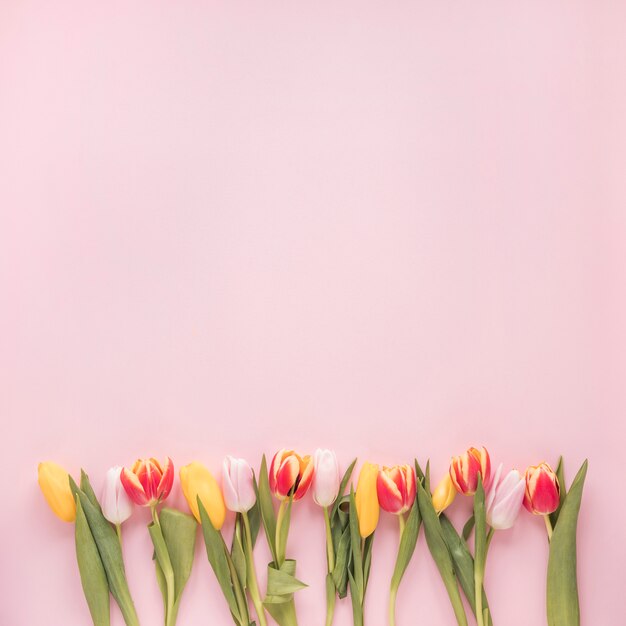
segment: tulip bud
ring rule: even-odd
[[[317,449],[314,456],[313,497],[316,503],[323,507],[327,507],[333,504],[338,495],[340,480],[338,462],[334,451],[323,449]]]
[[[223,470],[222,475],[224,499],[227,508],[234,512],[243,513],[249,511],[254,505],[256,501],[256,495],[254,490],[253,477],[253,471],[250,465],[243,459],[238,459],[228,455],[223,462]]]
[[[69,484],[69,474],[59,465],[53,462],[41,462],[38,467],[38,482],[42,492],[49,506],[55,515],[64,522],[71,522],[75,521],[76,515],[76,503]]]
[[[180,469],[180,479],[183,492],[190,509],[197,521],[201,523],[198,501],[199,497],[215,529],[219,531],[225,522],[226,510],[222,492],[217,481],[205,466],[198,462],[193,462]]]
[[[520,511],[524,497],[525,485],[525,480],[516,469],[511,470],[501,481],[502,463],[497,470],[491,487],[485,499],[486,517],[488,523],[494,530],[504,530],[512,527]]]
[[[478,484],[478,473],[480,472],[484,488],[487,489],[490,485],[491,471],[490,458],[486,448],[482,447],[480,450],[473,447],[467,450],[464,454],[453,458],[450,467],[450,476],[458,492],[464,495],[473,495],[476,491]]]
[[[123,467],[116,466],[109,469],[106,474],[101,500],[102,511],[105,518],[110,522],[116,525],[121,524],[131,516],[133,509],[133,503],[123,487],[121,480],[121,474]]]
[[[526,485],[524,499],[524,505],[529,512],[538,515],[546,515],[552,513],[558,508],[560,500],[560,487],[558,479],[556,475],[550,466],[545,462],[538,465],[527,468],[525,475],[525,481]]]
[[[376,528],[379,517],[379,505],[377,493],[378,465],[366,462],[361,469],[357,483],[357,487],[355,497],[356,510],[359,524],[359,531],[362,538],[365,538],[372,534]]]
[[[409,510],[415,500],[416,492],[416,484],[415,473],[412,467],[408,465],[397,465],[390,468],[384,466],[377,475],[377,495],[380,506],[385,511],[393,514],[400,515]]]
[[[174,477],[174,466],[169,456],[163,468],[155,458],[137,460],[131,470],[123,468],[120,477],[123,486],[132,501],[141,506],[154,506],[167,498],[172,489]]]
[[[435,489],[432,496],[432,502],[436,512],[439,514],[449,507],[452,503],[457,495],[457,491],[453,483],[449,472],[444,475],[444,476]]]
[[[310,455],[301,457],[293,451],[283,449],[276,453],[272,460],[269,471],[269,481],[270,489],[278,499],[283,500],[293,495],[293,500],[299,500],[305,495],[311,483],[313,476],[314,468],[312,460]]]

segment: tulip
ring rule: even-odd
[[[485,501],[487,523],[495,530],[504,530],[512,527],[521,509],[525,490],[525,480],[515,468],[500,480],[503,464],[499,464],[492,484]]]
[[[243,459],[238,459],[228,455],[223,462],[223,471],[222,475],[224,499],[227,508],[234,512],[243,513],[249,511],[254,505],[256,501],[256,496],[253,481],[254,477],[252,467]]]
[[[338,495],[340,480],[338,461],[334,452],[330,450],[322,449],[317,449],[314,456],[314,472],[312,488],[314,501],[319,505],[323,507],[328,507],[333,504]]]
[[[377,495],[379,504],[382,509],[392,514],[401,515],[410,509],[415,499],[416,493],[416,484],[415,473],[412,467],[408,465],[397,465],[390,468],[384,466],[377,475]]]
[[[480,472],[484,488],[487,489],[490,484],[490,475],[491,471],[490,458],[486,448],[482,447],[480,450],[473,447],[467,450],[464,454],[453,458],[450,467],[450,476],[458,492],[464,495],[472,495],[476,492],[478,484],[478,473]]]
[[[525,475],[525,488],[524,505],[529,512],[538,515],[547,515],[553,512],[558,508],[560,500],[560,487],[558,479],[555,473],[550,466],[545,462],[536,466],[532,466],[527,469]]]
[[[226,509],[222,492],[217,481],[207,468],[198,462],[193,462],[181,468],[180,473],[180,479],[183,492],[192,513],[198,522],[201,523],[198,501],[199,498],[216,530],[220,530],[224,523],[226,514]]]
[[[53,462],[41,462],[38,467],[38,482],[42,492],[49,506],[55,515],[64,522],[71,522],[75,521],[76,515],[76,502],[70,487],[69,478],[69,474],[59,465]]]
[[[313,476],[314,468],[312,460],[309,455],[301,457],[293,451],[283,449],[276,453],[272,460],[269,471],[269,480],[270,488],[274,495],[280,500],[284,500],[293,495],[293,500],[296,501],[302,498],[307,491],[311,483]]]
[[[444,476],[435,489],[432,496],[432,502],[436,512],[439,514],[449,507],[455,499],[457,492],[449,472],[444,475]]]
[[[149,506],[153,508],[159,503],[167,498],[172,488],[174,479],[174,466],[169,456],[163,468],[155,458],[137,460],[131,470],[123,468],[120,477],[123,486],[132,501],[141,506]]]
[[[377,491],[377,484],[379,469],[378,465],[366,462],[361,469],[357,483],[357,487],[355,495],[355,501],[360,533],[361,537],[365,538],[372,534],[376,528],[379,517],[379,505]]]
[[[117,526],[123,523],[131,516],[133,509],[133,503],[125,490],[121,480],[122,467],[116,466],[109,469],[106,474],[101,501],[102,511],[105,518],[110,522]]]

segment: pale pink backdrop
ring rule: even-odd
[[[519,467],[565,453],[569,478],[586,456],[591,465],[580,522],[580,583],[583,624],[624,625],[624,501],[623,486],[625,213],[626,5],[616,2],[262,2],[36,2],[5,0],[0,4],[0,416],[2,422],[1,623],[13,626],[89,624],[73,554],[72,527],[53,518],[36,486],[36,462],[54,458],[76,474],[83,465],[97,486],[109,464],[130,464],[137,455],[171,455],[178,466],[197,458],[217,472],[226,452],[254,461],[282,446],[336,448],[344,467],[353,456],[385,463],[432,459],[434,477],[439,479],[451,455],[472,444],[486,444],[496,461]],[[523,513],[516,528],[495,538],[486,582],[497,625],[544,625],[544,589],[547,549],[542,521]],[[324,538],[321,511],[308,498],[296,507],[289,547],[309,588],[296,597],[303,626],[323,623]],[[452,625],[452,611],[422,536],[399,596],[399,624]],[[130,584],[144,626],[160,624],[161,603],[152,567],[146,511],[140,511],[123,529]],[[180,626],[231,623],[200,544],[180,615]],[[395,520],[383,515],[377,536],[367,610],[369,626],[385,624],[387,592],[397,540]],[[338,608],[336,626],[352,623],[348,600]],[[260,570],[269,557],[263,537],[256,555]],[[454,519],[463,520],[470,502],[458,501]],[[172,502],[184,508],[177,484]]]

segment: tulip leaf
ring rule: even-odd
[[[261,521],[259,504],[257,500],[254,505],[247,513],[250,526],[252,547],[254,548],[258,535],[260,528]]]
[[[296,564],[296,560],[287,559],[279,569],[273,562],[268,565],[267,594],[263,604],[279,604],[288,601],[295,592],[307,587],[307,585],[295,577]]]
[[[76,497],[76,512],[75,535],[76,554],[82,586],[94,626],[110,626],[110,594],[106,574],[97,546],[90,529],[81,504],[80,498]]]
[[[467,599],[473,613],[475,614],[475,593],[474,570],[474,561],[466,542],[461,538],[452,524],[445,514],[440,514],[439,519],[444,539],[452,556],[454,569],[464,594]],[[488,603],[484,588],[483,589],[483,607],[488,608]],[[489,616],[488,626],[492,625],[491,616]]]
[[[221,534],[214,527],[199,497],[197,498],[201,520],[201,526],[208,559],[232,614],[234,618],[238,623],[242,624],[242,619],[233,586],[233,582],[224,543]]]
[[[417,499],[415,499],[410,511],[404,528],[401,537],[394,571],[391,584],[393,590],[398,588],[415,550],[421,522]]]
[[[363,576],[364,580],[363,597],[363,601],[364,601],[371,568],[372,556],[372,551],[375,532],[373,532],[363,541],[363,569],[364,571]]]
[[[195,517],[170,508],[163,508],[160,513],[160,520],[162,532],[170,559],[174,575],[174,587],[175,591],[173,611],[170,617],[171,623],[175,623],[183,591],[191,574],[193,563],[196,537],[197,523]]]
[[[556,470],[556,473],[559,484],[560,490],[559,505],[557,509],[549,516],[552,527],[555,528],[559,515],[567,494],[564,471],[564,459],[560,455]]]
[[[469,539],[475,524],[475,518],[473,513],[465,524],[462,531],[462,536],[465,541]]]
[[[417,479],[420,481],[424,481],[425,477],[424,473],[417,459],[414,459],[414,462]]]
[[[276,516],[269,484],[267,465],[265,454],[263,455],[258,484],[255,477],[254,486],[260,510],[261,517],[265,532],[267,541],[274,561],[278,562],[278,556],[276,542]]]
[[[577,525],[582,495],[589,461],[585,460],[578,472],[566,496],[551,539],[547,579],[547,614],[549,626],[579,626],[580,618],[577,578],[577,556],[576,551]]]
[[[351,591],[353,595],[353,588],[356,592],[358,601],[362,606],[364,594],[363,557],[362,553],[361,540],[359,529],[359,522],[357,513],[354,489],[352,488],[350,494],[350,521],[349,519],[350,529],[352,562]]]
[[[85,494],[93,505],[101,512],[101,507],[96,496],[92,487],[88,476],[85,471],[81,468],[80,488]]]
[[[340,598],[344,598],[347,594],[348,576],[350,557],[350,548],[351,542],[350,527],[346,526],[335,549],[335,566],[333,570],[333,580]]]
[[[291,597],[282,603],[263,603],[267,611],[279,626],[297,626],[297,619],[294,599]]]
[[[348,467],[345,472],[341,480],[338,492],[338,495],[334,503],[330,517],[332,523],[338,513],[340,505],[342,502],[344,493],[351,476],[356,463],[358,459],[355,458]]]
[[[485,495],[481,474],[478,472],[477,481],[477,488],[474,497],[475,551],[474,557],[475,579],[477,574],[482,577],[484,570],[486,559],[487,543],[486,539],[487,535],[486,524]]]
[[[424,527],[425,536],[429,549],[441,576],[449,596],[459,626],[468,626],[467,618],[460,593],[451,554],[444,539],[439,518],[433,506],[431,496],[422,483],[418,481],[417,490],[418,504]]]
[[[353,626],[363,626],[364,622],[363,608],[362,603],[359,599],[359,589],[351,570],[348,574],[353,613]]]
[[[232,539],[231,550],[231,557],[236,570],[239,581],[242,589],[245,589],[247,585],[247,570],[246,558],[243,546],[242,535],[242,520],[241,515],[239,512],[236,517],[235,526]]]
[[[101,511],[94,505],[83,491],[79,489],[74,481],[70,476],[70,484],[73,494],[80,499],[81,506],[99,552],[106,573],[110,591],[120,608],[127,626],[138,626],[139,622],[129,589],[126,577],[121,546],[117,535],[111,524],[105,519]]]
[[[158,565],[156,573],[158,583],[162,593],[165,605],[166,623],[169,623],[169,614],[173,607],[176,595],[174,573],[170,557],[160,524],[152,522],[148,525],[148,529],[154,548],[154,557]],[[166,584],[163,588],[163,582]]]

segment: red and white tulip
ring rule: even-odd
[[[478,484],[478,474],[481,474],[483,486],[486,490],[490,487],[491,471],[491,464],[489,454],[485,447],[479,449],[471,447],[463,454],[452,459],[450,467],[450,474],[452,481],[458,492],[464,495],[472,495],[476,492]]]
[[[526,470],[525,477],[525,488],[524,505],[529,512],[538,515],[547,515],[553,512],[558,508],[560,500],[560,485],[556,474],[548,464],[544,462],[536,466],[531,466]]]
[[[269,479],[270,489],[277,498],[283,500],[293,495],[294,501],[302,498],[310,487],[314,472],[313,460],[310,455],[302,457],[292,450],[281,449],[273,458],[269,469]]]
[[[131,500],[140,506],[154,506],[167,498],[171,491],[174,479],[174,466],[169,456],[163,466],[154,458],[137,460],[131,469],[123,468],[120,477],[123,486]]]
[[[392,467],[384,467],[379,471],[377,479],[377,491],[378,501],[382,509],[392,514],[401,515],[410,509],[415,499],[416,493],[416,479],[414,469],[409,465],[396,465]]]

